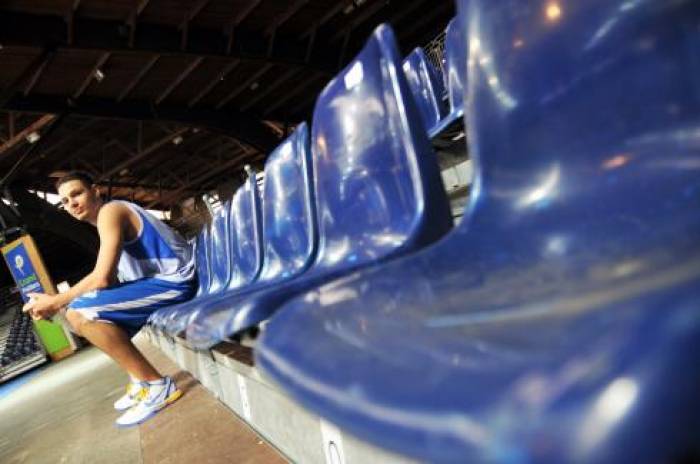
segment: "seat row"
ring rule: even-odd
[[[403,69],[407,77],[410,89],[419,110],[425,128],[431,138],[439,137],[447,128],[461,119],[464,112],[463,98],[466,73],[464,42],[460,36],[460,30],[457,25],[457,21],[453,19],[446,27],[443,60],[443,70],[441,74],[428,59],[424,50],[419,47],[413,50],[403,62]]]
[[[301,404],[355,436],[423,462],[691,462],[700,458],[700,363],[700,170],[700,29],[700,5],[690,0],[670,2],[589,1],[574,5],[565,2],[460,0],[456,27],[463,46],[465,119],[476,177],[463,222],[437,244],[301,294],[278,308],[255,347],[256,365]],[[368,47],[382,38],[379,31],[368,40]]]
[[[172,335],[183,335],[192,346],[205,348],[264,321],[285,301],[299,293],[363,267],[373,266],[428,245],[443,236],[452,226],[451,216],[438,165],[402,68],[392,31],[384,26],[378,33],[378,38],[344,71],[327,86],[316,102],[311,135],[306,124],[302,125],[269,156],[265,166],[265,181],[261,200],[252,175],[197,239],[196,252],[200,288],[191,302],[162,309],[151,316],[150,324]]]
[[[197,238],[197,263],[200,286],[194,302],[165,309],[151,317],[151,323],[170,334],[183,334],[189,326],[188,340],[199,346],[207,345],[255,325],[266,318],[272,309],[252,312],[248,319],[234,318],[228,299],[240,293],[247,293],[294,278],[305,271],[317,257],[319,238],[314,189],[312,153],[307,125],[303,124],[268,158],[265,168],[267,180],[262,202],[255,187],[255,176],[251,176],[230,202],[225,205],[209,227],[204,229]],[[444,102],[445,87],[439,74],[419,47],[402,62],[407,84],[394,97],[400,105],[411,96],[429,137],[435,137],[461,116],[462,73],[455,71],[460,43],[453,20],[446,29],[445,63],[449,110]],[[409,199],[412,204],[396,205],[376,197],[363,198],[362,201],[382,200],[382,204],[373,204],[369,208],[380,208],[375,215],[381,215],[381,208],[396,210],[395,217],[402,208],[417,218],[423,213],[407,211],[413,208],[431,208],[436,221],[432,235],[428,240],[420,239],[417,247],[428,243],[446,232],[448,222],[444,216],[443,197],[432,173],[432,167],[412,176],[423,176],[430,204],[422,204],[421,198]],[[392,254],[390,247],[403,248],[402,238],[395,245],[383,244],[381,253],[365,249],[365,262],[380,261],[382,254]],[[374,191],[389,190],[380,183],[395,183],[398,172],[393,166],[394,174],[382,179],[375,179]],[[364,264],[353,264],[328,266],[338,268],[322,274],[335,275]],[[221,325],[212,315],[222,313],[238,322]],[[379,163],[368,163],[377,178],[387,175]],[[335,163],[342,162],[341,156],[353,156],[358,147],[343,154],[334,149]],[[422,140],[415,143],[421,157],[431,153]],[[412,116],[409,136],[415,136],[417,120]],[[404,227],[391,222],[382,232],[389,237],[392,227]],[[359,184],[359,180],[340,176],[348,185]],[[349,75],[352,80],[363,69],[360,64]],[[398,182],[412,182],[408,176]],[[341,217],[348,212],[334,211]],[[398,163],[412,162],[408,157]],[[357,113],[358,127],[362,116]],[[408,234],[405,230],[395,235]],[[345,250],[350,255],[357,251]],[[385,160],[387,167],[393,161]],[[409,233],[422,234],[417,230]]]
[[[441,240],[427,247],[449,230],[449,214],[428,139],[429,129],[403,73],[390,29],[378,28],[357,58],[330,83],[317,100],[309,148],[304,125],[268,159],[271,164],[287,149],[305,162],[277,164],[296,173],[286,178],[267,166],[262,203],[262,232],[251,232],[252,240],[277,240],[309,251],[288,259],[280,246],[263,246],[258,268],[271,267],[278,279],[267,284],[260,270],[245,288],[205,287],[191,305],[169,309],[178,316],[154,318],[154,324],[182,333],[195,345],[205,348],[254,322],[270,318],[255,348],[256,365],[302,405],[358,437],[424,462],[624,462],[690,460],[700,457],[700,366],[696,361],[700,338],[700,91],[697,85],[700,11],[697,1],[683,0],[672,3],[598,0],[574,6],[528,0],[507,4],[486,0],[461,0],[452,33],[456,52],[454,73],[463,85],[464,115],[474,167],[474,184],[464,220]],[[217,219],[210,234],[236,220]],[[240,204],[219,214],[236,216]],[[307,173],[310,182],[291,182]],[[290,200],[306,196],[308,203]]]

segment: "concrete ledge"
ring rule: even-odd
[[[213,350],[197,351],[190,348],[181,340],[169,337],[145,327],[144,332],[149,341],[183,369],[190,372],[205,388],[292,462],[319,464],[409,463],[414,461],[372,446],[355,438],[301,407],[260,374],[253,364],[251,349],[240,345],[230,344],[218,344]]]

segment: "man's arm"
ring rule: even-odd
[[[38,318],[51,316],[63,307],[68,305],[72,300],[88,292],[106,287],[113,283],[120,254],[122,249],[124,224],[128,219],[128,212],[122,204],[110,203],[103,206],[98,214],[97,227],[100,243],[97,259],[94,269],[65,293],[55,295],[35,294],[29,294],[32,300],[24,306],[23,310]]]

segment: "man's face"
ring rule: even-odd
[[[68,213],[75,218],[82,221],[91,221],[96,219],[100,203],[96,190],[80,180],[71,180],[60,185],[58,189],[58,194],[61,202]]]

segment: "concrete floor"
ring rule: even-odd
[[[17,387],[5,386],[6,394],[0,393],[0,463],[7,464],[29,463],[34,464],[78,463],[105,464],[223,463],[262,464],[287,462],[280,455],[211,395],[187,373],[181,371],[147,341],[139,340],[138,345],[161,372],[172,376],[185,394],[181,399],[141,426],[129,429],[118,429],[112,423],[119,415],[112,407],[113,401],[123,393],[126,377],[111,360],[94,348],[88,348],[58,363],[51,364],[23,379],[15,380]]]

